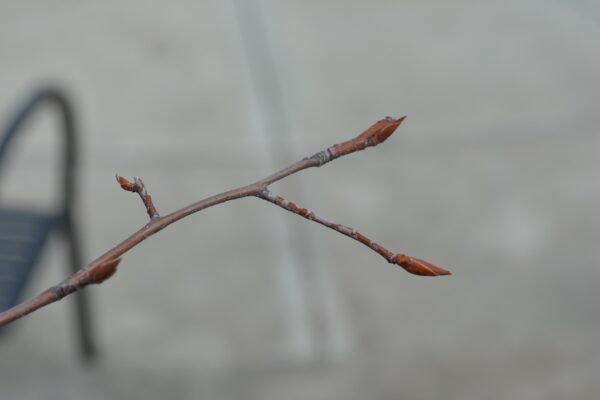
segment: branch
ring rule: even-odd
[[[450,272],[425,261],[399,253],[395,254],[382,246],[374,242],[364,235],[352,228],[347,226],[329,221],[304,208],[300,208],[294,203],[274,194],[266,188],[257,194],[258,197],[302,217],[320,224],[351,238],[365,245],[373,250],[384,258],[390,263],[397,264],[412,274],[424,276],[431,276],[450,275]]]
[[[401,254],[395,254],[380,246],[353,229],[327,221],[272,194],[267,189],[268,185],[308,168],[321,166],[337,158],[384,142],[403,121],[405,117],[397,119],[387,117],[373,125],[354,139],[332,146],[254,183],[224,192],[199,201],[165,216],[160,217],[141,179],[135,177],[133,183],[117,175],[117,179],[122,188],[139,194],[150,217],[150,222],[108,251],[94,260],[61,283],[46,290],[36,297],[0,313],[0,327],[79,290],[90,284],[99,284],[114,274],[121,256],[144,240],[173,223],[189,215],[224,202],[250,196],[262,198],[297,214],[313,220],[367,245],[385,258],[389,262],[397,264],[413,274],[430,276],[447,275],[449,272],[424,261]]]

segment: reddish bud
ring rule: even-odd
[[[344,155],[357,151],[363,150],[367,147],[371,146],[375,146],[381,143],[394,133],[396,129],[403,121],[406,117],[405,116],[398,119],[387,117],[377,122],[353,139],[333,146],[327,149],[330,158],[329,161]]]
[[[137,190],[137,186],[136,184],[131,182],[125,178],[117,174],[116,173],[116,178],[121,188],[127,191],[136,192]]]
[[[450,275],[450,272],[425,261],[402,254],[396,254],[396,263],[403,268],[408,272],[416,275],[425,276],[433,276]]]
[[[384,119],[379,121],[371,127],[372,128],[367,131],[370,132],[369,139],[372,144],[375,145],[379,144],[385,141],[388,137],[392,135],[396,129],[404,120],[407,116],[404,116],[398,119],[395,119],[391,117],[387,117]]]
[[[90,283],[99,284],[114,275],[121,260],[120,258],[115,259],[93,267],[89,271]]]

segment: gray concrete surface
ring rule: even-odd
[[[240,27],[240,1],[116,2],[3,2],[0,6],[0,121],[6,118],[15,103],[40,82],[56,82],[68,88],[77,102],[83,134],[80,216],[89,259],[99,254],[145,223],[146,216],[137,199],[117,189],[113,174],[142,175],[163,213],[203,197],[260,178],[278,167],[354,135],[384,115],[410,116],[390,142],[273,186],[292,199],[302,196],[306,206],[332,219],[359,228],[379,242],[450,268],[455,275],[437,280],[412,277],[353,242],[251,198],[216,207],[174,225],[127,254],[116,277],[92,290],[102,357],[98,365],[85,367],[77,360],[68,299],[20,321],[0,344],[0,398],[5,399],[553,399],[593,399],[600,391],[600,295],[599,135],[600,15],[593,3],[528,0],[502,2],[260,1],[258,14],[278,87],[257,79],[257,60],[248,55],[248,38]],[[294,350],[286,295],[280,272],[289,258],[301,265],[306,254],[306,263],[327,271],[344,332],[330,339],[349,341],[338,351],[319,347],[305,354]],[[51,204],[54,122],[49,113],[35,120],[2,182],[3,201],[33,202],[37,196]],[[29,291],[30,295],[64,278],[64,255],[57,241],[51,244]],[[307,299],[317,333],[326,330],[330,317],[309,294]],[[286,245],[284,239],[301,232],[309,249]],[[274,107],[285,113],[266,135]]]

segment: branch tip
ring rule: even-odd
[[[397,119],[388,116],[384,119],[379,121],[364,133],[368,132],[368,136],[367,140],[372,147],[383,142],[392,135],[400,124],[405,120],[406,116],[401,117]]]
[[[397,119],[388,116],[378,121],[355,138],[345,142],[332,146],[322,153],[326,154],[326,159],[318,165],[331,161],[337,158],[354,152],[363,150],[368,147],[377,145],[383,142],[394,133],[397,128],[407,117],[403,116]],[[312,157],[316,157],[320,154],[318,153]]]
[[[436,276],[451,275],[451,272],[420,259],[408,256],[404,254],[397,254],[394,261],[397,264],[408,272],[416,275],[425,276]]]

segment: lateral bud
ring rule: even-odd
[[[89,282],[95,284],[99,284],[108,279],[113,275],[114,275],[121,260],[121,258],[118,258],[95,266],[89,270]]]

